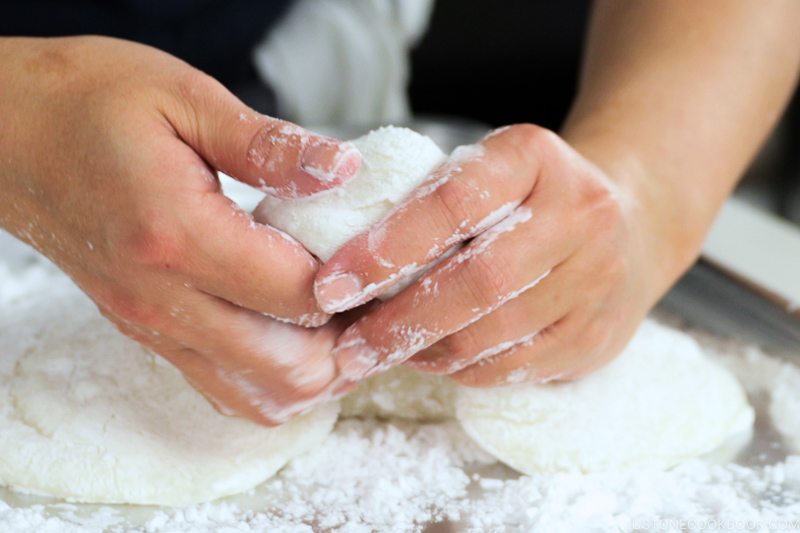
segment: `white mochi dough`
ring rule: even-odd
[[[119,333],[109,322],[102,318],[88,298],[65,279],[52,281],[56,287],[70,284],[69,288],[48,293],[21,323],[39,323],[39,333],[25,332],[32,340],[10,373],[0,372],[0,483],[19,491],[57,497],[80,502],[185,505],[246,491],[267,479],[291,459],[320,444],[331,431],[338,414],[338,404],[330,404],[276,428],[263,427],[243,419],[224,416],[214,411],[204,398],[187,384],[177,369]]]
[[[379,221],[427,178],[429,174],[445,160],[446,156],[432,139],[406,128],[388,126],[373,131],[353,141],[363,157],[362,165],[357,174],[342,186],[301,198],[278,198],[267,195],[254,212],[257,219],[288,233],[323,261],[329,260],[341,246]]]
[[[794,365],[786,365],[781,369],[779,379],[775,379],[776,384],[770,392],[770,398],[769,411],[772,422],[775,427],[783,437],[794,453],[800,453],[800,404],[800,373]]]
[[[668,467],[711,451],[752,428],[754,414],[738,381],[726,370],[707,359],[692,337],[646,320],[624,353],[604,368],[576,382],[540,385],[521,385],[490,389],[474,389],[459,387],[456,400],[456,416],[467,433],[487,451],[514,469],[527,474],[567,471],[589,472],[636,467]]]
[[[341,416],[346,417],[358,417],[397,418],[427,422],[453,419],[456,384],[447,377],[421,373],[405,367],[399,366],[367,379],[360,384],[358,389],[341,400]]]
[[[288,233],[323,261],[327,261],[342,245],[378,222],[425,180],[447,158],[432,139],[406,128],[388,126],[373,131],[353,142],[363,156],[362,166],[356,175],[343,186],[302,198],[278,198],[267,195],[255,211],[256,218]],[[342,400],[342,415],[350,417],[402,418],[422,421],[452,418],[454,384],[449,379],[418,373],[406,368],[397,368],[364,381],[357,390]],[[410,282],[406,279],[385,296],[391,296]]]

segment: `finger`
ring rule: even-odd
[[[227,416],[242,416],[256,423],[269,426],[276,426],[279,422],[264,416],[251,397],[245,395],[241,389],[231,386],[220,379],[217,367],[196,351],[178,346],[174,346],[169,349],[163,349],[158,353],[169,361],[181,372],[188,383],[196,390],[220,413]]]
[[[282,409],[275,405],[280,401],[273,398],[269,391],[255,385],[242,378],[222,369],[194,350],[179,347],[160,351],[162,355],[180,370],[189,384],[205,397],[218,412],[227,416],[239,415],[261,425],[272,426],[279,425],[292,417],[288,412],[282,414]],[[276,417],[275,412],[282,416]]]
[[[166,335],[199,352],[218,366],[240,375],[278,395],[284,395],[286,402],[316,396],[336,378],[336,368],[330,352],[343,328],[337,322],[325,327],[310,329],[280,322],[252,311],[240,308],[217,298],[198,292],[187,291],[174,301],[170,310],[171,324],[163,329]]]
[[[483,360],[449,376],[461,384],[473,387],[490,387],[524,383],[545,383],[555,381],[565,381],[577,379],[601,367],[612,359],[621,347],[609,346],[610,334],[608,325],[596,315],[589,317],[587,313],[575,312],[556,322],[540,332],[532,342],[519,344],[506,351]]]
[[[195,263],[187,272],[190,282],[202,290],[240,306],[308,327],[315,327],[325,323],[330,317],[319,308],[312,291],[314,277],[320,264],[301,244],[277,229],[255,223],[250,215],[220,194],[207,194],[200,198],[193,217],[195,230],[191,233]]]
[[[581,241],[576,226],[558,227],[560,218],[557,212],[546,212],[534,219],[531,208],[522,206],[504,220],[476,238],[467,246],[402,292],[350,327],[340,338],[334,352],[341,373],[351,379],[372,374],[404,361],[416,353],[473,323],[533,287],[554,268],[570,257]]]
[[[574,307],[579,298],[591,297],[593,287],[591,277],[574,272],[570,266],[571,261],[557,267],[537,285],[471,325],[444,338],[407,360],[404,364],[422,372],[437,374],[451,374],[478,362],[522,344],[531,344],[538,333],[564,316]]]
[[[103,308],[102,313],[113,322],[121,332],[166,358],[178,367],[193,387],[203,394],[218,411],[225,415],[238,414],[264,425],[276,425],[327,401],[333,401],[352,391],[358,385],[343,379],[331,378],[333,366],[329,354],[333,341],[342,328],[315,332],[280,323],[246,312],[239,315],[224,302],[217,304],[210,296],[199,294],[175,298],[176,304],[170,308],[170,324],[142,326],[123,319]],[[207,316],[196,311],[210,311],[217,313],[217,323],[209,327]],[[265,342],[256,342],[258,335],[266,335]],[[190,303],[192,315],[183,308]],[[225,328],[219,332],[215,327]]]
[[[133,176],[148,176],[156,179],[140,179],[141,193],[159,199],[157,203],[131,203],[129,208],[143,210],[131,216],[137,223],[124,226],[124,234],[113,236],[112,240],[124,243],[126,257],[151,271],[174,272],[181,278],[179,284],[185,283],[238,305],[297,323],[315,327],[329,319],[320,309],[313,294],[313,279],[319,267],[317,260],[300,244],[280,231],[256,223],[250,215],[220,193],[218,186],[198,177],[203,173],[207,177],[213,175],[200,157],[178,139],[167,138],[152,147],[145,161],[133,162]]]
[[[190,86],[179,95],[174,104],[166,109],[167,118],[182,139],[208,161],[211,166],[239,180],[277,196],[288,197],[306,196],[339,185],[355,175],[361,163],[361,155],[352,143],[343,142],[311,132],[291,123],[259,114],[251,110],[214,79],[195,71],[187,82]]]
[[[255,386],[245,387],[237,386],[220,377],[227,372],[195,350],[188,348],[182,342],[169,338],[154,330],[134,324],[117,316],[105,308],[99,307],[103,315],[113,323],[120,332],[152,350],[169,361],[178,369],[193,388],[203,395],[218,412],[225,415],[241,415],[257,423],[270,426],[276,425],[281,422],[268,415],[269,409],[260,408],[259,402],[260,394],[252,394]]]
[[[191,288],[163,283],[158,294],[139,294],[135,299],[125,298],[128,302],[143,302],[138,304],[119,303],[123,298],[115,297],[116,304],[98,303],[111,319],[121,324],[121,331],[158,351],[161,342],[173,342],[200,353],[218,366],[228,369],[278,393],[299,398],[316,395],[336,378],[336,368],[330,352],[344,325],[337,321],[325,327],[310,329],[280,322]]]
[[[321,269],[315,281],[315,293],[323,310],[337,312],[357,306],[386,290],[392,281],[415,269],[430,263],[458,243],[473,237],[506,216],[527,197],[536,185],[545,159],[552,159],[546,152],[560,148],[563,143],[552,132],[532,126],[514,126],[490,134],[477,145],[456,150],[448,161],[387,218],[346,244]]]

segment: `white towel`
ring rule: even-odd
[[[367,125],[405,121],[411,114],[406,89],[409,72],[409,50],[424,33],[433,7],[433,0],[300,0],[292,7],[284,18],[254,51],[255,66],[260,74],[276,93],[279,109],[282,115],[303,125]]]

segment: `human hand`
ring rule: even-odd
[[[335,186],[355,174],[361,157],[352,145],[316,135],[294,125],[254,113],[211,78],[166,54],[145,46],[113,39],[92,37],[56,39],[0,39],[0,81],[4,94],[0,107],[0,224],[53,260],[95,301],[102,313],[124,333],[169,359],[219,410],[238,413],[262,424],[278,424],[324,397],[332,389],[337,370],[329,352],[341,328],[333,325],[310,330],[300,326],[322,326],[329,318],[317,305],[311,287],[319,262],[294,240],[252,219],[221,193],[216,169],[251,185],[282,195],[304,195]]]
[[[314,288],[321,307],[331,313],[354,307],[390,289],[395,279],[433,261],[458,244],[465,245],[395,297],[380,304],[345,331],[333,352],[343,376],[354,381],[404,362],[421,371],[449,375],[463,384],[477,386],[573,379],[599,367],[620,352],[647,311],[675,277],[678,267],[665,268],[665,222],[643,201],[634,179],[612,179],[552,132],[530,125],[518,125],[492,132],[477,146],[460,149],[397,209],[384,220],[348,243],[318,272]]]

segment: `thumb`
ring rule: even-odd
[[[167,118],[182,139],[194,149],[213,167],[243,182],[276,196],[285,197],[305,196],[340,185],[355,175],[361,163],[361,155],[353,144],[316,134],[292,123],[257,113],[245,105],[215,80],[205,75],[200,75],[200,81],[188,91],[182,91],[185,100],[177,102],[178,109]]]

